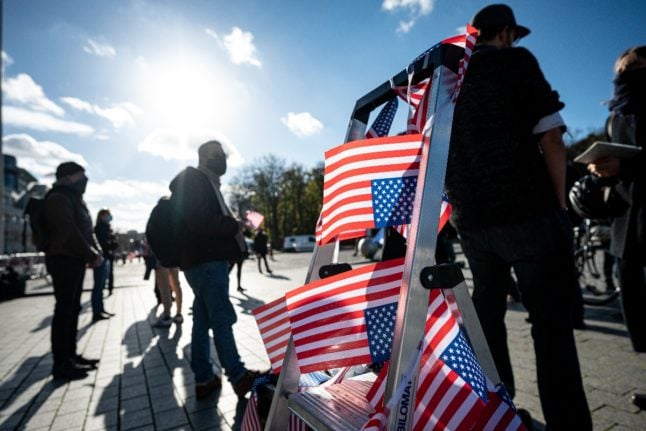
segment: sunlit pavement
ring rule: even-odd
[[[0,323],[2,338],[0,349],[0,429],[48,429],[52,430],[147,429],[157,430],[176,429],[238,429],[246,401],[239,402],[226,380],[221,391],[204,400],[197,401],[194,395],[194,383],[189,364],[191,323],[189,307],[192,301],[192,292],[182,277],[185,323],[162,330],[153,326],[161,308],[157,309],[152,280],[143,281],[144,263],[116,264],[114,295],[105,299],[106,309],[116,313],[115,317],[92,325],[90,303],[91,272],[87,272],[82,311],[79,324],[79,349],[85,356],[101,358],[99,368],[83,380],[58,385],[51,379],[50,328],[54,300],[50,287],[40,282],[31,282],[28,289],[29,296],[0,303]],[[587,394],[596,430],[646,430],[646,413],[640,412],[628,400],[634,390],[646,391],[646,358],[633,353],[616,305],[586,310],[587,331],[575,331]],[[243,266],[242,285],[247,291],[238,293],[234,272],[230,287],[232,301],[238,313],[238,321],[234,328],[239,350],[248,368],[265,370],[269,366],[251,311],[257,306],[276,298],[304,281],[311,253],[276,254],[272,265],[273,275],[259,274],[255,260],[247,260]],[[542,421],[537,393],[532,343],[525,312],[519,304],[510,304],[507,321],[512,359],[517,381],[516,405],[530,411],[540,430]],[[351,255],[353,250],[344,250],[341,260],[366,263]]]

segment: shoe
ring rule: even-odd
[[[182,314],[179,313],[175,315],[172,320],[173,320],[174,323],[178,324],[182,324],[184,321]]]
[[[245,289],[240,286],[237,288],[238,293],[239,292],[243,292],[247,289]]]
[[[109,317],[112,317],[116,315],[115,313],[108,312],[104,310],[101,314],[106,315]]]
[[[102,320],[106,320],[110,318],[110,316],[103,314],[99,313],[101,314],[94,314],[92,320],[93,323]]]
[[[631,402],[641,410],[646,410],[646,393],[636,393],[631,396]]]
[[[273,271],[269,270],[267,270],[267,273],[271,275],[272,273],[273,275]]]
[[[531,415],[527,410],[523,409],[517,409],[517,414],[525,427],[527,431],[533,431],[534,427],[533,426],[533,421]]]
[[[75,364],[83,366],[88,366],[92,368],[90,369],[95,369],[97,368],[100,361],[99,359],[92,359],[86,358],[81,355],[75,355],[72,359]]]
[[[169,316],[167,316],[161,315],[153,326],[156,327],[169,327],[173,323],[173,319]]]
[[[59,366],[55,367],[52,374],[55,380],[62,380],[67,381],[85,379],[88,375],[86,370],[78,366],[71,360]]]
[[[244,398],[246,394],[250,391],[253,385],[254,380],[262,374],[265,373],[258,371],[247,370],[245,373],[237,382],[232,385],[235,392],[239,398]]]
[[[213,392],[218,389],[222,386],[220,377],[216,375],[212,380],[204,383],[197,383],[195,387],[195,394],[197,399],[202,399],[207,397]]]

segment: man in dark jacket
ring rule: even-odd
[[[455,109],[446,179],[446,190],[453,207],[452,221],[458,232],[474,279],[473,301],[499,374],[513,397],[515,389],[504,321],[510,270],[514,269],[524,305],[528,309],[532,325],[540,400],[548,429],[555,430],[592,430],[592,423],[582,383],[572,324],[572,287],[575,282],[572,248],[572,230],[565,209],[565,150],[562,138],[564,124],[558,112],[564,106],[546,81],[533,55],[525,48],[512,48],[515,42],[530,32],[527,28],[517,25],[511,7],[498,4],[485,7],[475,15],[471,24],[479,30],[478,40],[469,64]]]
[[[52,324],[51,338],[54,363],[53,374],[55,379],[70,380],[84,378],[87,370],[96,368],[98,360],[85,358],[76,352],[78,319],[81,308],[80,301],[86,264],[92,267],[101,266],[103,258],[93,232],[92,221],[87,208],[82,198],[88,180],[83,167],[73,162],[66,162],[59,165],[56,171],[56,181],[44,200],[43,227],[47,235],[47,242],[45,249],[47,270],[52,278],[56,302]]]
[[[254,239],[254,250],[257,259],[259,272],[262,273],[261,266],[261,260],[264,260],[265,268],[268,274],[272,274],[267,262],[268,244],[268,237],[264,232],[262,228],[259,228],[257,233]]]
[[[237,350],[232,327],[238,318],[229,298],[228,262],[240,259],[244,245],[238,221],[233,218],[220,193],[220,178],[226,171],[226,155],[221,144],[216,141],[208,141],[198,149],[199,161],[198,168],[188,167],[177,175],[170,185],[177,206],[180,223],[180,266],[194,293],[191,366],[195,376],[197,398],[204,398],[221,386],[220,377],[214,374],[210,359],[209,328],[213,331],[214,344],[220,361],[237,395],[242,398],[249,392],[257,372],[246,369]]]

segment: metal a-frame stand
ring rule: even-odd
[[[365,136],[369,116],[372,111],[395,96],[393,87],[417,83],[432,76],[431,95],[428,100],[428,111],[432,126],[426,131],[411,226],[408,237],[408,244],[385,397],[386,401],[390,399],[395,389],[405,377],[411,383],[410,398],[400,400],[389,416],[388,430],[411,429],[417,375],[405,376],[407,367],[417,356],[417,351],[424,332],[429,292],[424,286],[430,284],[421,276],[428,277],[428,267],[435,265],[435,251],[453,115],[453,90],[455,86],[459,61],[464,55],[463,49],[451,44],[438,44],[417,58],[411,65],[358,100],[351,117],[345,142],[361,139]],[[313,428],[319,430],[359,430],[368,417],[372,407],[352,394],[353,388],[341,386],[324,394],[298,394],[299,369],[293,343],[290,339],[265,429],[273,431],[283,431],[288,429],[290,410],[299,416]],[[463,278],[452,288],[462,319],[462,325],[470,340],[486,375],[495,383],[500,382]],[[306,284],[319,279],[319,269],[338,260],[338,243],[315,248],[306,279]]]

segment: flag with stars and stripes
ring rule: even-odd
[[[403,220],[410,220],[410,214],[414,197],[410,192],[415,190],[422,150],[422,135],[405,135],[353,141],[327,151],[325,163],[323,203],[321,215],[321,245],[336,239],[346,239],[364,236],[365,230],[381,226],[401,225]]]
[[[394,118],[398,108],[398,100],[394,96],[382,109],[366,134],[366,138],[370,138],[383,137],[388,135]]]
[[[352,365],[384,361],[389,358],[394,328],[397,306],[403,273],[403,258],[369,265],[310,283],[288,292],[286,298],[293,340],[300,369],[302,373]]]
[[[287,308],[284,296],[254,309],[253,314],[257,324],[263,343],[271,364],[272,371],[276,374],[280,373],[286,351],[291,333],[289,323],[289,317],[287,312]]]
[[[475,429],[486,431],[524,431],[527,429],[521,420],[513,403],[504,385],[500,384],[494,386],[490,380],[487,380],[488,394],[489,399],[486,407],[484,411],[476,424]]]
[[[409,113],[407,123],[407,134],[414,134],[422,133],[428,112],[428,98],[431,91],[427,91],[430,87],[430,77],[418,83],[411,85],[409,91],[409,86],[402,86],[394,87],[393,90],[397,95],[409,105]]]
[[[424,338],[422,344],[422,355],[419,373],[413,418],[413,430],[471,430],[484,411],[488,400],[488,395],[485,375],[474,354],[469,343],[452,315],[441,291],[431,290]]]

